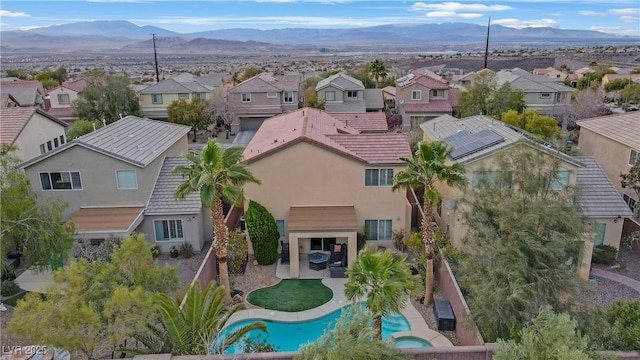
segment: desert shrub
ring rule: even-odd
[[[21,290],[19,286],[16,284],[14,280],[5,280],[1,282],[0,287],[0,295],[4,297],[8,297],[17,294]]]
[[[608,348],[612,350],[637,351],[640,350],[640,299],[633,301],[619,301],[610,306],[605,310],[604,314],[611,327],[608,338],[610,342]]]
[[[194,252],[193,247],[193,245],[189,242],[183,242],[181,246],[180,247],[180,255],[181,255],[186,258],[188,258],[192,257]]]
[[[274,263],[278,257],[278,247],[279,233],[273,215],[262,205],[254,201],[250,201],[247,211],[245,215],[247,230],[253,245],[254,255],[257,262],[261,265],[269,265]]]
[[[90,241],[76,241],[72,246],[70,253],[70,257],[77,259],[83,258],[91,262],[98,260],[106,261],[110,261],[112,253],[120,246],[122,239],[118,238],[109,238],[97,245],[92,245]]]
[[[248,243],[244,235],[237,230],[233,230],[229,232],[229,239],[227,247],[227,262],[228,268],[230,273],[235,274],[243,272],[242,266],[246,264],[245,261],[247,260],[248,252]]]
[[[594,248],[592,258],[592,262],[599,264],[610,265],[614,264],[617,258],[618,251],[615,247],[608,245],[599,245]]]

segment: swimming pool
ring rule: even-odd
[[[405,336],[394,339],[397,348],[429,348],[433,346],[427,341],[416,337],[410,336],[404,337]]]
[[[238,328],[238,327],[252,323],[256,321],[262,321],[267,325],[266,341],[276,346],[279,352],[288,352],[297,351],[300,345],[312,342],[322,336],[329,324],[336,321],[342,313],[341,309],[319,318],[301,322],[285,322],[257,319],[249,319],[240,321],[233,324],[228,327],[220,334],[219,339],[224,339],[226,335]],[[383,339],[389,339],[393,333],[405,331],[410,331],[410,325],[406,318],[400,314],[394,314],[383,318],[383,324],[382,335]],[[242,353],[242,345],[243,341],[238,341],[236,346],[230,348],[225,352],[228,354],[235,354]],[[258,339],[263,332],[256,330],[246,335],[253,339]]]

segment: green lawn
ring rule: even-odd
[[[28,292],[26,291],[24,291],[16,295],[14,295],[5,299],[3,299],[3,303],[12,307],[14,307],[16,306],[18,301],[24,297]]]
[[[247,300],[251,304],[262,307],[266,309],[290,312],[294,312],[308,310],[319,306],[329,301],[333,295],[332,291],[321,283],[321,279],[285,279],[276,285],[271,287],[257,290],[250,293]]]

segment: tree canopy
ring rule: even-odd
[[[519,114],[514,110],[510,110],[502,114],[501,121],[524,130],[532,134],[539,135],[543,139],[549,141],[559,139],[561,134],[560,128],[556,119],[538,114],[537,110],[528,109]]]
[[[459,106],[458,111],[460,117],[465,117],[482,114],[493,117],[497,119],[505,112],[509,110],[513,110],[519,113],[525,109],[524,95],[522,91],[513,89],[507,81],[501,85],[498,84],[495,73],[490,71],[485,71],[479,73],[473,82],[468,86],[466,91],[461,92],[459,96]]]
[[[212,122],[212,117],[210,112],[206,108],[206,103],[201,101],[196,97],[192,97],[190,103],[182,99],[171,102],[167,107],[168,121],[173,123],[190,126],[193,132],[193,142],[196,142],[196,138],[197,130],[205,127]]]
[[[631,83],[633,84],[628,84],[621,92],[622,100],[627,103],[632,103],[636,104],[640,103],[640,83]]]
[[[129,87],[129,78],[125,75],[118,75],[100,73],[93,74],[87,78],[87,85],[83,91],[79,94],[79,98],[72,103],[75,118],[93,121],[98,120],[104,120],[108,124],[118,120],[122,117],[130,115],[141,116],[141,111],[138,97],[134,91]]]
[[[100,121],[78,120],[75,120],[69,127],[66,135],[68,140],[72,140],[77,138],[83,135],[85,135],[103,127],[103,123]]]
[[[376,88],[380,88],[380,81],[382,81],[386,78],[388,74],[388,70],[386,65],[383,61],[379,59],[375,59],[367,64],[366,68],[368,73],[375,82]]]

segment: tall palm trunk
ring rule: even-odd
[[[435,242],[433,236],[433,230],[431,225],[433,217],[432,216],[432,208],[427,199],[424,199],[424,211],[422,223],[423,238],[423,242],[425,246],[426,268],[426,277],[425,292],[424,305],[428,306],[432,305],[433,301],[434,275]]]
[[[378,314],[375,314],[373,317],[373,326],[375,330],[375,335],[380,339],[382,339],[382,333],[381,335],[382,329],[382,315]]]
[[[217,199],[211,209],[214,234],[214,240],[212,246],[214,247],[218,261],[219,267],[219,275],[220,285],[224,286],[225,290],[225,303],[231,303],[230,290],[230,283],[227,262],[228,229],[225,223],[223,212],[222,201],[221,199]]]

